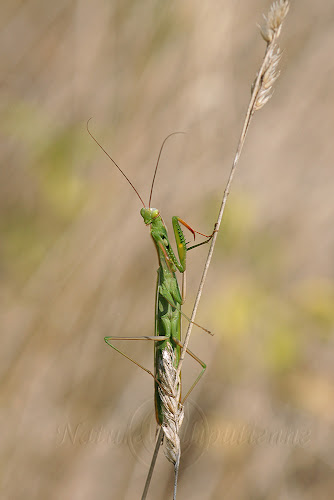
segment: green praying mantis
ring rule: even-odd
[[[151,202],[154,184],[161,154],[165,143],[169,137],[182,132],[175,132],[167,136],[161,146],[152,181],[148,208],[135,187],[122,170],[90,132],[87,122],[87,130],[94,140],[119,170],[136,193],[143,206],[140,212],[146,226],[150,226],[150,233],[157,252],[159,264],[156,290],[155,311],[155,336],[129,337],[108,336],[103,339],[110,347],[145,371],[154,378],[155,392],[155,410],[157,425],[162,426],[164,422],[165,414],[162,397],[166,389],[164,385],[159,367],[163,366],[163,357],[166,350],[172,351],[173,367],[177,368],[179,362],[181,350],[183,346],[181,342],[181,315],[190,320],[180,309],[185,300],[185,283],[186,257],[187,251],[200,246],[210,241],[215,231],[209,236],[194,230],[187,223],[177,216],[172,217],[173,230],[176,243],[178,259],[171,246],[165,224],[158,209],[151,207]],[[118,348],[112,343],[119,340],[148,340],[154,342],[154,373],[140,364]],[[181,401],[181,391],[178,392],[179,401],[177,403],[182,405],[202,377],[206,369],[206,364],[187,348],[186,352],[201,365],[201,370],[185,396]],[[206,240],[188,247],[181,226],[182,225],[187,228],[195,237],[196,233],[206,238]],[[181,291],[176,277],[177,270],[182,274],[182,284]],[[211,333],[201,326],[206,332]]]

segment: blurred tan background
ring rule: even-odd
[[[1,500],[75,500],[140,499],[147,472],[154,432],[153,383],[149,376],[104,345],[104,335],[152,335],[157,258],[140,214],[141,203],[114,166],[90,138],[86,130],[86,120],[92,116],[91,129],[147,200],[158,151],[165,136],[179,129],[188,133],[169,139],[163,152],[152,201],[169,224],[172,215],[178,215],[201,232],[212,232],[248,102],[251,84],[266,48],[256,26],[270,7],[270,0],[246,1],[80,1],[3,1],[0,25],[1,65],[1,180],[0,184],[1,272]],[[197,320],[215,333],[213,339],[198,329],[193,331],[190,348],[208,364],[207,374],[192,394],[186,409],[178,499],[281,500],[333,499],[334,486],[334,389],[333,384],[334,268],[333,138],[334,128],[334,7],[332,2],[294,1],[281,35],[282,69],[272,100],[254,117],[232,190]],[[149,495],[149,499],[171,499],[173,468],[160,453]],[[207,250],[203,247],[189,254],[186,312],[190,313]],[[152,367],[152,345],[142,342],[117,344],[147,367]],[[188,360],[183,370],[183,386],[188,387],[200,367]]]

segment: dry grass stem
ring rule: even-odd
[[[146,500],[148,491],[153,473],[155,467],[156,461],[160,447],[162,443],[164,434],[163,432],[163,428],[161,426],[160,429],[156,439],[156,442],[154,451],[151,462],[149,471],[146,480],[141,500]]]
[[[216,224],[216,231],[213,236],[207,258],[204,267],[192,313],[191,318],[191,322],[189,323],[176,374],[180,374],[183,362],[189,342],[193,324],[195,319],[214,249],[218,233],[225,208],[231,185],[245,140],[252,116],[254,112],[262,108],[271,97],[273,85],[279,75],[277,68],[280,58],[280,50],[277,44],[277,40],[280,34],[283,21],[288,13],[289,7],[289,0],[280,0],[274,2],[271,7],[267,16],[264,16],[265,23],[261,28],[261,34],[267,45],[263,61],[251,89],[251,96],[242,129],[236,152],[227,183],[225,188],[221,205]]]

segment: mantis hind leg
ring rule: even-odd
[[[186,352],[196,361],[202,366],[202,370],[201,371],[195,380],[186,394],[186,395],[181,402],[183,404],[200,380],[204,374],[205,371],[207,367],[207,365],[191,351],[188,349],[186,349]],[[175,343],[182,348],[183,348],[183,344],[178,340],[174,338]]]
[[[169,337],[163,336],[154,336],[132,337],[124,337],[110,336],[106,336],[108,337],[104,337],[105,342],[117,352],[139,367],[147,373],[152,376],[159,386],[161,387],[161,385],[159,381],[152,372],[126,354],[110,343],[110,340],[143,340],[162,341],[167,339]]]
[[[212,332],[204,327],[193,321],[182,311],[180,306],[184,302],[180,303],[176,303],[170,293],[166,293],[166,291],[159,284],[159,292],[165,299],[174,309],[178,309],[178,311],[188,322],[193,324],[212,336],[214,335]]]

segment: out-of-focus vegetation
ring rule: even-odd
[[[139,214],[140,206],[134,193],[86,132],[86,121],[93,116],[89,127],[147,200],[155,162],[163,138],[174,130],[186,130],[188,135],[171,138],[163,151],[153,199],[166,221],[177,214],[200,231],[210,233],[218,210],[248,100],[251,85],[265,46],[255,26],[269,7],[268,2],[202,2],[76,1],[3,1],[0,32],[2,50],[0,103],[1,165],[0,199],[1,395],[2,441],[0,449],[1,489],[2,499],[140,499],[152,446],[147,422],[153,419],[153,385],[148,376],[106,347],[103,335],[152,335],[156,270],[156,254]],[[209,365],[204,379],[192,395],[188,409],[184,445],[178,492],[180,499],[332,499],[334,456],[333,330],[334,326],[333,219],[332,81],[333,3],[308,1],[293,3],[282,34],[282,72],[269,105],[255,116],[231,193],[197,321],[216,333],[213,338],[194,330],[190,347]],[[171,499],[172,467],[160,456],[149,497]],[[188,256],[188,295],[185,310],[190,311],[206,252],[203,247]],[[152,345],[133,343],[121,347],[146,366],[152,366]],[[183,382],[187,387],[198,369],[190,360],[184,367]]]

